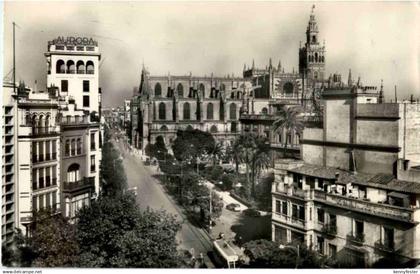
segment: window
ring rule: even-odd
[[[37,201],[38,197],[37,196],[33,196],[32,201],[32,209],[33,211],[37,211],[38,210],[37,205]]]
[[[83,80],[83,91],[85,92],[89,92],[90,90],[90,85],[89,80]]]
[[[298,213],[299,215],[298,210],[298,206],[294,204],[292,206],[292,218],[294,219],[298,219]]]
[[[33,142],[32,145],[32,161],[33,163],[37,162],[37,142]]]
[[[75,64],[73,60],[68,60],[67,63],[67,73],[72,74],[76,73],[75,72]]]
[[[81,138],[77,138],[77,153],[78,155],[82,154],[82,145]]]
[[[46,159],[48,162],[51,158],[51,141],[47,141],[45,142],[46,154]]]
[[[94,132],[90,134],[90,148],[91,150],[95,150],[96,149],[95,138],[95,134]]]
[[[162,93],[162,89],[160,83],[157,83],[155,86],[155,97],[161,97]]]
[[[71,156],[74,156],[76,153],[76,144],[75,139],[72,139],[71,142]]]
[[[46,201],[46,207],[49,208],[51,207],[51,193],[46,193],[45,197]]]
[[[183,118],[184,120],[188,120],[192,119],[190,117],[190,105],[187,101],[185,104],[184,102],[183,109]]]
[[[37,169],[33,169],[32,172],[32,189],[35,190],[37,189],[38,178],[37,175]]]
[[[43,209],[44,207],[44,195],[40,195],[38,196],[39,200],[39,209]]]
[[[90,100],[89,96],[83,96],[83,107],[89,107],[90,105],[90,101],[89,98]]]
[[[86,66],[86,73],[89,74],[94,74],[94,65],[92,61],[87,61]]]
[[[44,170],[45,169],[41,168],[39,170],[38,168],[39,174],[39,188],[44,188]]]
[[[317,216],[318,222],[323,224],[325,220],[324,217],[325,212],[324,211],[322,208],[318,208],[317,211]]]
[[[212,103],[208,103],[207,108],[207,119],[210,120],[214,119],[213,114],[213,105]]]
[[[66,68],[64,61],[62,60],[58,60],[56,64],[56,73],[65,73],[65,66]]]
[[[166,107],[165,103],[161,102],[159,105],[158,109],[159,113],[158,116],[160,121],[161,120],[166,120]]]
[[[70,154],[70,140],[66,140],[65,145],[65,156],[69,156]]]
[[[322,237],[317,237],[317,249],[320,254],[324,254],[324,238]]]
[[[56,185],[57,183],[57,179],[56,168],[57,168],[56,166],[52,166],[51,168],[52,172],[52,176],[51,174],[52,180],[52,185]]]
[[[305,208],[302,206],[297,207],[299,208],[299,219],[301,220],[305,220]]]
[[[285,201],[283,201],[282,204],[282,214],[287,216],[288,214],[287,202]]]
[[[61,80],[61,91],[64,92],[68,92],[68,80]]]
[[[355,220],[355,224],[353,225],[355,225],[354,236],[357,237],[358,237],[364,234],[364,225],[363,221],[359,221]]]
[[[45,170],[46,186],[47,187],[51,186],[51,178],[50,173],[51,167],[46,167]]]
[[[210,132],[213,133],[217,133],[218,129],[217,128],[215,125],[212,125],[210,129]]]
[[[39,160],[40,161],[44,161],[44,142],[40,141],[42,142],[38,142],[39,146],[39,156],[38,154],[39,158],[38,158]]]
[[[383,245],[390,249],[394,249],[394,229],[392,228],[383,227]]]
[[[236,114],[236,104],[232,103],[230,106],[230,118],[231,120],[235,120],[237,119]]]
[[[204,84],[201,83],[199,86],[199,90],[201,97],[202,95],[204,99],[205,95],[205,88]]]
[[[276,225],[274,227],[274,241],[277,242],[284,244],[288,243],[287,242],[287,231],[286,229]]]
[[[283,92],[284,96],[288,97],[292,97],[293,96],[294,86],[291,82],[288,82],[283,85]]]
[[[55,192],[52,192],[52,209],[55,211],[57,208],[57,191],[53,191]]]
[[[177,91],[178,97],[182,97],[180,98],[184,97],[184,91],[183,86],[180,82],[177,87]]]
[[[79,165],[75,163],[71,165],[70,165],[67,171],[67,182],[72,183],[70,182],[75,182],[79,181],[80,177]]]
[[[333,258],[335,258],[337,253],[337,246],[332,244],[329,244],[329,256]]]
[[[277,200],[275,202],[275,211],[276,213],[280,213],[281,211],[281,201]]]
[[[97,171],[96,170],[95,159],[95,155],[91,155],[90,171],[93,172]]]
[[[318,180],[317,186],[319,189],[323,189],[324,187],[324,182],[320,177]]]

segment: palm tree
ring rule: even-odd
[[[242,163],[245,163],[246,169],[246,173],[247,185],[250,185],[250,175],[249,170],[252,163],[252,159],[255,152],[257,148],[256,140],[256,136],[254,134],[250,133],[244,133],[246,134],[241,134],[237,140],[238,144],[237,150],[239,154],[239,158]]]
[[[228,147],[226,153],[227,157],[235,163],[235,170],[237,175],[239,175],[239,165],[241,162],[241,153],[240,148],[241,150],[241,144],[239,138],[238,138],[234,141],[233,145]]]
[[[212,149],[210,153],[210,157],[211,157],[213,165],[214,166],[216,165],[216,161],[222,157],[223,155],[223,145],[221,143],[217,143],[215,142]]]
[[[269,150],[269,146],[267,145],[268,141],[268,140],[265,136],[259,136],[255,138],[256,148],[252,157],[252,163],[251,167],[252,179],[251,191],[254,198],[255,198],[256,193],[255,192],[255,186],[259,177],[261,170],[267,168],[270,164]]]
[[[273,124],[273,131],[282,133],[284,130],[286,133],[286,139],[284,145],[284,157],[286,157],[286,153],[288,141],[288,137],[290,136],[292,132],[299,133],[299,135],[302,131],[304,126],[302,120],[299,119],[299,115],[303,112],[301,111],[300,107],[291,107],[286,109],[282,109],[277,115],[279,116]]]

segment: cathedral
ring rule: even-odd
[[[313,6],[306,32],[306,43],[299,48],[299,71],[286,72],[279,61],[278,66],[273,66],[271,58],[268,65],[264,68],[256,68],[253,60],[251,67],[244,66],[242,77],[235,77],[231,76],[219,77],[213,75],[201,77],[192,75],[182,76],[171,75],[159,76],[150,75],[144,66],[142,70],[139,91],[131,100],[131,114],[130,139],[135,148],[143,150],[148,143],[154,143],[159,136],[163,138],[164,142],[168,146],[175,140],[177,130],[196,129],[209,132],[214,136],[216,140],[224,145],[230,145],[239,133],[250,128],[247,126],[268,115],[274,115],[279,108],[296,105],[302,106],[308,110],[315,97],[315,92],[324,85],[325,65],[325,43],[320,44],[318,25],[316,21]],[[266,128],[255,130],[260,134],[266,131],[267,137],[272,138]]]

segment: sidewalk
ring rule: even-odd
[[[208,188],[208,189],[212,189],[215,192],[223,199],[224,205],[224,206],[228,205],[226,204],[235,203],[240,205],[240,210],[242,211],[248,209],[248,207],[239,201],[232,197],[228,191],[221,191],[216,189],[214,184],[206,180],[205,183]]]

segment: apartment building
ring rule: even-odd
[[[324,110],[324,119],[321,127],[305,128],[302,135],[301,148],[302,160],[298,161],[287,159],[276,161],[275,180],[272,191],[273,196],[272,239],[283,243],[298,242],[316,250],[320,253],[333,259],[341,266],[365,267],[392,264],[396,266],[413,266],[420,258],[420,179],[418,155],[420,151],[418,141],[420,134],[420,109],[418,103],[379,103],[380,93],[372,87],[353,86],[344,88],[326,89],[322,95]]]

